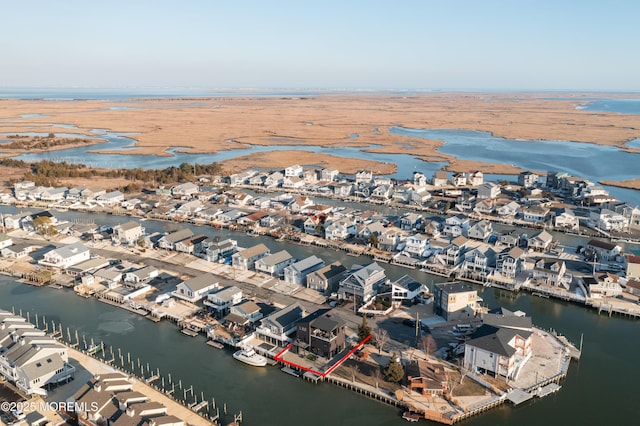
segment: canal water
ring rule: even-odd
[[[203,392],[221,407],[226,402],[229,414],[242,410],[247,425],[404,425],[396,409],[325,383],[313,384],[287,375],[274,368],[258,369],[245,366],[232,359],[229,351],[217,350],[206,345],[203,337],[190,338],[179,333],[176,327],[164,322],[157,324],[131,313],[92,299],[81,299],[71,291],[30,287],[0,275],[0,308],[29,311],[32,318],[36,313],[85,335],[88,340],[102,341],[149,364],[152,369],[159,368],[163,375],[171,374],[175,382],[181,379],[186,388],[193,383],[195,394]],[[511,424],[528,425],[569,423],[574,424],[632,424],[640,412],[635,402],[640,374],[636,368],[640,334],[637,321],[619,317],[600,316],[594,311],[574,304],[478,287],[485,305],[524,311],[531,315],[535,324],[547,329],[553,328],[578,344],[584,332],[584,349],[581,362],[573,362],[561,391],[542,400],[537,400],[516,408],[506,405],[470,420],[469,424],[481,426]],[[264,242],[274,251],[286,248],[296,257],[315,254],[329,262],[339,260],[346,264],[371,262],[369,258],[358,258],[314,247],[295,246],[269,239],[255,238],[236,233],[229,233],[244,246]],[[419,271],[383,264],[390,278],[395,279],[406,273],[429,285],[442,279]],[[114,224],[129,220],[124,217],[65,212],[58,214],[65,219],[94,220],[100,223]],[[145,220],[144,225],[151,231],[161,231],[175,228],[176,224]],[[199,226],[195,231],[211,235],[229,232]],[[0,211],[11,213],[14,209],[2,205]]]

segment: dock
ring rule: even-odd
[[[300,374],[295,370],[291,368],[287,367],[284,367],[280,370],[295,377],[300,377]]]
[[[199,335],[199,333],[195,331],[191,330],[187,328],[183,328],[182,330],[181,328],[181,332],[186,335],[191,337],[195,337]]]
[[[556,392],[560,390],[561,386],[556,383],[551,383],[539,388],[536,392],[536,397],[537,395],[540,399],[541,398]]]
[[[220,349],[224,349],[224,345],[221,343],[214,340],[209,340],[205,343],[208,345],[215,348]]]

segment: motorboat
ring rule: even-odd
[[[233,356],[235,359],[247,364],[250,365],[259,367],[266,366],[268,362],[267,358],[255,352],[255,350],[251,347],[244,347],[233,354]]]

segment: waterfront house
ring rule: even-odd
[[[250,179],[258,173],[254,170],[247,170],[236,174],[229,175],[229,181],[232,186],[236,186],[240,185],[251,184]]]
[[[376,262],[374,262],[364,267],[360,265],[353,265],[350,270],[346,273],[345,278],[339,281],[338,297],[342,299],[355,299],[356,303],[365,303],[371,299],[376,293],[379,287],[387,282],[387,279],[384,268],[380,267]]]
[[[265,182],[269,176],[270,175],[264,172],[259,172],[253,176],[248,179],[248,184],[254,186],[266,186]]]
[[[175,243],[175,251],[184,253],[197,255],[202,252],[202,244],[208,237],[203,234],[195,236],[179,241]]]
[[[414,234],[407,237],[405,241],[405,247],[403,251],[411,257],[420,259],[428,257],[431,253],[429,250],[430,246],[428,237],[423,234]]]
[[[368,184],[372,182],[373,180],[373,173],[370,171],[362,170],[357,172],[355,176],[355,180],[356,184]]]
[[[2,257],[14,259],[19,259],[26,256],[35,251],[36,248],[37,247],[29,243],[20,243],[18,244],[14,244],[10,246],[0,249],[0,254]]]
[[[539,177],[537,174],[527,171],[523,172],[521,172],[518,176],[518,185],[519,185],[525,188],[530,188],[536,185],[538,181]]]
[[[327,216],[323,214],[318,215],[312,215],[307,217],[304,222],[303,225],[304,232],[309,235],[324,236],[324,224],[327,218]]]
[[[484,182],[484,176],[482,172],[480,171],[473,171],[469,174],[468,179],[468,184],[475,187],[482,185]]]
[[[195,213],[195,216],[205,220],[211,221],[218,217],[222,212],[221,208],[215,207],[209,207],[209,208],[202,210],[199,211]]]
[[[124,273],[122,269],[116,266],[99,269],[93,273],[94,282],[99,283],[105,285],[109,289],[113,289],[118,287],[121,285]]]
[[[308,288],[327,294],[336,290],[340,281],[347,270],[339,261],[336,261],[315,271],[309,273],[307,276],[306,284]]]
[[[594,299],[599,299],[603,297],[617,297],[622,295],[623,290],[619,282],[619,276],[607,272],[596,275],[593,280],[587,280],[591,277],[584,277],[585,284],[588,284],[589,296]]]
[[[521,211],[521,207],[516,201],[512,201],[498,208],[497,212],[500,217],[510,217],[512,218],[517,216]]]
[[[497,254],[497,264],[496,271],[503,277],[513,279],[523,270],[523,263],[526,257],[525,251],[518,247],[507,247]]]
[[[443,187],[447,185],[448,183],[448,177],[446,171],[439,170],[434,173],[434,176],[432,180],[432,185],[435,187]]]
[[[292,189],[299,189],[303,188],[306,184],[306,182],[302,179],[304,178],[293,176],[295,177],[284,177],[282,185],[283,188]]]
[[[493,228],[492,223],[486,220],[481,221],[477,222],[470,226],[467,232],[468,238],[483,241],[487,241],[493,232]]]
[[[182,184],[177,185],[171,188],[171,193],[173,197],[178,198],[183,198],[187,199],[191,197],[198,192],[198,186],[191,182],[187,182]]]
[[[464,191],[461,195],[457,197],[455,205],[456,210],[467,213],[473,210],[475,206],[476,202],[476,196],[472,194],[468,191]]]
[[[536,261],[532,273],[531,278],[536,281],[547,285],[556,286],[564,286],[568,291],[571,277],[566,274],[566,266],[564,261],[556,261],[544,259],[543,258]]]
[[[492,247],[485,244],[482,244],[465,252],[461,269],[464,275],[464,276],[477,280],[485,280],[496,263],[496,254]]]
[[[316,169],[305,169],[303,172],[302,179],[303,179],[305,183],[312,184],[316,182],[318,182],[319,174],[320,176],[320,171]]]
[[[592,258],[597,261],[607,262],[616,260],[616,257],[621,254],[621,247],[616,244],[594,239],[592,239],[587,243],[585,251],[585,255]]]
[[[230,312],[225,319],[231,320],[239,325],[253,324],[262,319],[263,315],[260,308],[257,304],[252,301],[247,301],[236,304],[230,306]]]
[[[159,272],[157,268],[151,265],[129,271],[124,274],[123,279],[126,284],[136,287],[143,284],[149,283],[151,280],[159,275]]]
[[[331,167],[330,168],[326,168],[321,170],[320,175],[320,180],[322,181],[329,182],[334,180],[338,177],[339,173],[339,170],[335,168]]]
[[[262,227],[268,228],[272,230],[281,226],[284,220],[282,216],[278,214],[271,214],[263,217],[260,221],[259,225]],[[305,224],[306,227],[306,221]],[[306,233],[306,228],[305,231]]]
[[[536,233],[527,240],[527,244],[528,248],[533,249],[531,250],[543,252],[548,250],[551,246],[553,239],[552,235],[548,231],[543,230]]]
[[[200,211],[204,209],[205,205],[199,200],[195,199],[190,201],[185,202],[176,207],[172,213],[171,211],[170,217],[191,217]]]
[[[554,227],[560,229],[570,230],[574,230],[574,231],[579,229],[579,220],[574,214],[573,210],[566,208],[558,208],[554,210]]]
[[[58,187],[56,188],[50,187],[43,190],[40,194],[40,199],[43,201],[48,201],[53,202],[60,201],[64,199],[68,189],[67,187]]]
[[[294,346],[298,348],[298,353],[311,353],[326,358],[331,358],[345,349],[345,330],[346,324],[344,320],[340,318],[334,310],[328,309],[320,309],[315,312],[299,320],[297,324]]]
[[[207,298],[203,302],[205,306],[206,306],[219,317],[223,317],[230,313],[231,306],[241,303],[243,296],[242,290],[235,286],[227,286],[217,291],[207,294]]]
[[[77,264],[66,269],[65,273],[72,276],[79,277],[88,276],[86,275],[92,274],[101,269],[108,267],[110,264],[110,260],[100,257],[93,257],[93,258]],[[93,281],[95,282],[95,278]]]
[[[20,229],[21,227],[21,223],[25,217],[29,217],[32,213],[30,211],[26,211],[18,214],[11,215],[7,215],[3,217],[3,222],[4,226],[7,230]]]
[[[223,212],[219,214],[216,218],[216,220],[225,224],[231,224],[236,222],[240,218],[246,215],[246,213],[242,211],[234,209],[230,209]]]
[[[12,383],[22,392],[29,395],[47,395],[46,387],[63,383],[73,378],[76,368],[69,363],[67,348],[37,329],[23,318],[15,316],[9,312],[0,310],[0,329],[7,338],[0,340],[0,375],[7,381]]]
[[[176,243],[189,238],[193,237],[193,232],[189,228],[185,228],[180,230],[170,233],[162,237],[158,241],[158,247],[162,249],[169,250],[175,250]]]
[[[252,201],[253,206],[254,206],[260,209],[266,209],[270,208],[271,204],[271,199],[267,197],[255,197]]]
[[[176,289],[171,294],[176,297],[185,300],[189,302],[194,303],[202,299],[210,292],[218,288],[219,288],[218,278],[210,273],[206,273],[193,278],[183,281],[176,286]]]
[[[262,219],[268,216],[266,212],[258,211],[257,212],[251,213],[245,216],[239,218],[237,221],[238,224],[249,227],[254,227],[261,224]]]
[[[96,202],[105,206],[114,206],[120,204],[124,200],[124,196],[121,192],[116,190],[100,195],[96,197]]]
[[[113,227],[112,237],[112,241],[117,244],[134,244],[145,234],[145,230],[138,222],[130,221],[123,224],[119,224]]]
[[[352,183],[342,183],[334,185],[333,186],[333,192],[336,196],[341,198],[344,197],[348,197],[354,194],[354,184]]]
[[[95,186],[90,186],[83,189],[80,194],[80,200],[86,203],[92,201],[96,200],[96,198],[106,194],[106,190],[104,188]]]
[[[330,219],[326,221],[324,225],[325,239],[332,241],[340,241],[355,236],[357,230],[356,223],[352,220],[348,218],[341,218],[343,219],[332,220]]]
[[[237,251],[238,242],[229,238],[217,236],[213,237],[209,237],[201,243],[204,252],[200,255],[210,262],[216,262],[220,259],[227,258]]]
[[[505,380],[514,379],[519,371],[532,355],[532,332],[504,327],[497,327],[490,325],[481,325],[470,337],[465,343],[464,369],[475,374],[488,374],[496,378],[501,378]]]
[[[446,236],[454,238],[460,236],[466,236],[469,226],[469,219],[466,215],[460,214],[458,215],[450,216],[445,219],[445,223],[443,233]]]
[[[413,185],[416,187],[423,187],[427,185],[427,178],[424,173],[420,172],[413,172]]]
[[[90,250],[81,243],[76,243],[51,250],[44,254],[44,258],[38,262],[41,266],[64,269],[90,259]]]
[[[380,235],[378,239],[379,247],[381,250],[393,252],[401,250],[404,246],[404,241],[407,237],[407,233],[403,231],[396,227],[389,227]]]
[[[255,261],[255,270],[276,277],[282,277],[284,268],[295,262],[295,260],[285,249],[280,251],[260,258]]]
[[[264,182],[264,186],[270,188],[274,188],[282,186],[282,185],[284,181],[284,175],[280,172],[275,172],[268,175]]]
[[[236,206],[240,206],[240,207],[252,205],[253,203],[254,196],[250,194],[243,192],[236,195],[233,200],[233,204]]]
[[[391,185],[382,184],[375,187],[371,193],[370,198],[374,200],[385,202],[391,199],[394,193],[393,186]]]
[[[488,200],[495,199],[499,195],[501,191],[499,186],[492,182],[488,182],[482,184],[478,186],[477,191],[477,198],[483,200]]]
[[[634,255],[626,255],[626,277],[631,279],[631,277],[640,279],[640,256]]]
[[[417,188],[411,191],[411,196],[410,201],[418,205],[423,205],[427,203],[432,197],[432,195],[426,188],[422,187],[421,188]]]
[[[305,286],[307,279],[307,275],[324,267],[325,265],[324,261],[316,256],[312,255],[288,266],[284,267],[284,282]]]
[[[490,215],[494,213],[496,209],[495,206],[495,200],[487,198],[482,200],[478,201],[473,209],[474,212],[483,215]]]
[[[468,239],[462,236],[459,236],[450,241],[451,242],[447,245],[439,256],[443,261],[446,265],[453,266],[457,266],[461,264],[464,258],[464,254],[468,247]]]
[[[14,195],[17,200],[22,201],[27,200],[27,195],[31,190],[35,188],[35,183],[32,181],[22,181],[14,184]]]
[[[402,230],[409,231],[421,229],[424,227],[424,220],[423,215],[409,212],[403,215],[400,220],[400,227]]]
[[[640,281],[633,279],[631,279],[627,281],[626,288],[623,290],[631,295],[640,296]]]
[[[449,283],[439,283],[434,286],[434,313],[448,321],[463,320],[472,320],[476,315],[479,308],[477,292],[469,285],[458,282],[453,282]]]
[[[442,364],[435,363],[420,359],[407,363],[406,368],[407,380],[408,382],[407,387],[411,392],[415,392],[424,396],[441,395],[448,390],[448,376]]]
[[[245,270],[250,270],[254,269],[255,264],[258,260],[271,254],[269,248],[263,244],[259,244],[237,252],[232,255],[232,264],[234,268]]]
[[[391,282],[391,288],[392,304],[395,306],[399,306],[403,304],[412,304],[417,302],[419,297],[427,292],[427,287],[408,275],[405,275],[395,281]]]
[[[591,211],[590,216],[590,222],[596,227],[601,230],[609,232],[613,231],[615,232],[619,232],[627,230],[629,226],[629,220],[622,215],[608,209],[602,209],[599,211]]]
[[[467,178],[466,174],[461,172],[457,172],[452,176],[451,181],[452,185],[457,186],[455,187],[466,186],[467,184]]]
[[[288,206],[292,213],[300,214],[305,213],[307,208],[315,204],[313,200],[308,197],[304,196],[297,196]]]
[[[13,242],[12,238],[5,233],[0,233],[0,250],[7,247],[11,246],[13,243]]]
[[[368,244],[373,236],[377,237],[376,238],[386,231],[386,227],[384,223],[380,221],[376,221],[367,224],[361,225],[358,229],[356,236],[360,239],[366,241]]]
[[[260,325],[256,330],[256,336],[265,341],[278,346],[283,347],[292,341],[296,330],[296,323],[305,317],[306,313],[303,307],[298,303],[294,303],[284,308],[276,311],[261,320]]]
[[[301,165],[295,165],[285,168],[284,172],[286,172],[283,174],[287,177],[301,177],[303,173],[304,169]]]
[[[527,207],[522,211],[523,216],[523,220],[534,224],[547,222],[546,221],[549,214],[549,209],[545,207],[538,205]]]

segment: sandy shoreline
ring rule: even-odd
[[[166,149],[179,146],[191,153],[214,153],[249,145],[283,146],[359,147],[370,151],[412,155],[427,161],[448,161],[450,171],[466,171],[478,169],[488,173],[513,174],[522,170],[509,165],[462,161],[436,151],[444,142],[388,133],[390,127],[397,126],[416,128],[480,130],[500,137],[529,140],[563,140],[614,146],[624,149],[627,141],[640,137],[640,115],[627,115],[587,111],[576,108],[587,102],[588,94],[563,95],[571,100],[544,100],[550,95],[518,94],[443,93],[400,96],[391,94],[352,94],[291,97],[237,97],[203,98],[58,101],[0,99],[0,132],[58,131],[67,133],[90,134],[92,129],[100,128],[118,132],[138,133],[131,137],[137,141],[135,151],[102,151],[128,155],[168,155]],[[308,165],[321,164],[342,169],[350,165],[339,157],[315,154],[313,159],[308,153],[303,155]],[[264,157],[253,154],[225,162],[227,167],[235,169],[241,164],[250,167],[264,167]],[[372,170],[385,168],[385,164],[373,162],[361,166]],[[64,123],[78,128],[52,127],[52,123]],[[37,117],[21,118],[23,114],[43,114]],[[269,156],[268,160],[273,163],[279,157]],[[113,105],[124,109],[110,109]]]
[[[640,190],[640,178],[633,179],[625,180],[621,181],[603,180],[599,181],[600,184],[605,185],[628,189]]]

